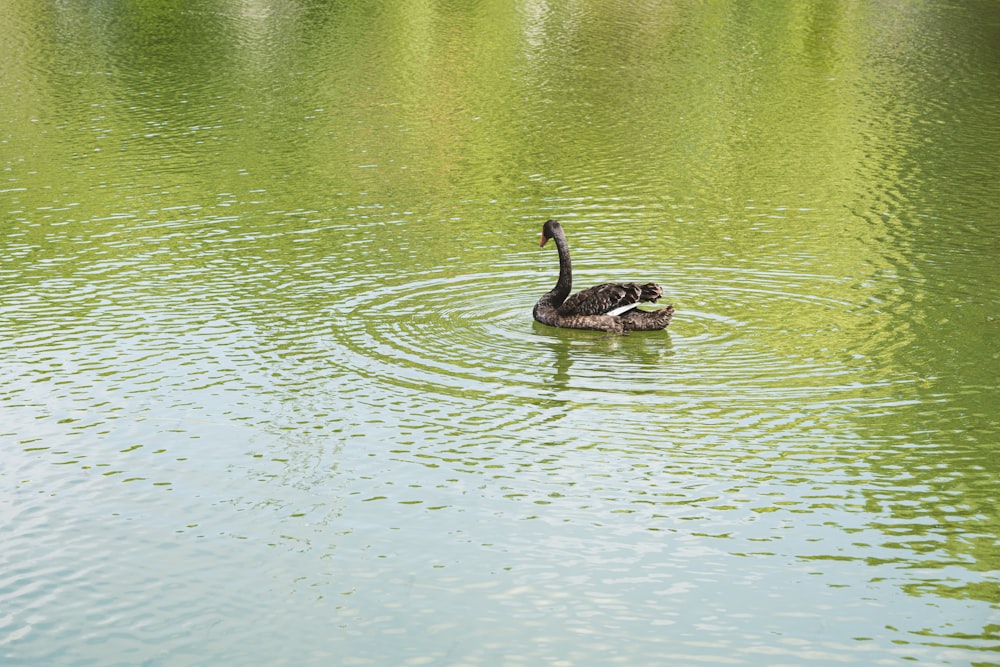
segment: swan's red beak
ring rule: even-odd
[[[539,247],[543,247],[546,243],[548,239],[548,237],[546,237],[543,233],[540,240]]]

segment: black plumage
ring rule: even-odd
[[[572,285],[572,269],[568,246],[565,235],[560,224],[553,219],[544,223],[540,246],[544,246],[550,238],[555,240],[560,262],[559,278],[554,288],[538,300],[533,311],[534,318],[541,323],[557,327],[601,330],[619,334],[635,330],[659,330],[669,325],[674,311],[672,306],[652,311],[639,310],[638,305],[645,303],[655,303],[662,295],[662,288],[654,283],[609,283],[597,285],[570,296]]]

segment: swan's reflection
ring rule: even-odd
[[[642,379],[656,374],[674,353],[670,335],[667,331],[624,335],[601,335],[594,332],[553,328],[534,321],[533,330],[551,354],[554,371],[547,384],[554,392],[556,400],[570,400],[569,394],[575,392],[612,392],[624,389],[641,390]]]

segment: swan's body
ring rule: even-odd
[[[538,300],[533,311],[534,319],[544,324],[557,327],[601,330],[619,334],[635,330],[659,330],[669,326],[674,310],[672,306],[653,311],[638,310],[639,304],[656,302],[662,296],[662,288],[654,283],[611,283],[596,285],[569,297],[572,287],[572,271],[568,244],[560,224],[554,220],[548,220],[543,227],[540,246],[544,246],[550,238],[555,240],[558,252],[560,267],[559,279],[554,288]]]

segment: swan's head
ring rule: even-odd
[[[542,234],[539,246],[544,246],[549,239],[554,237],[559,232],[561,232],[561,226],[557,221],[550,219],[543,224]]]

